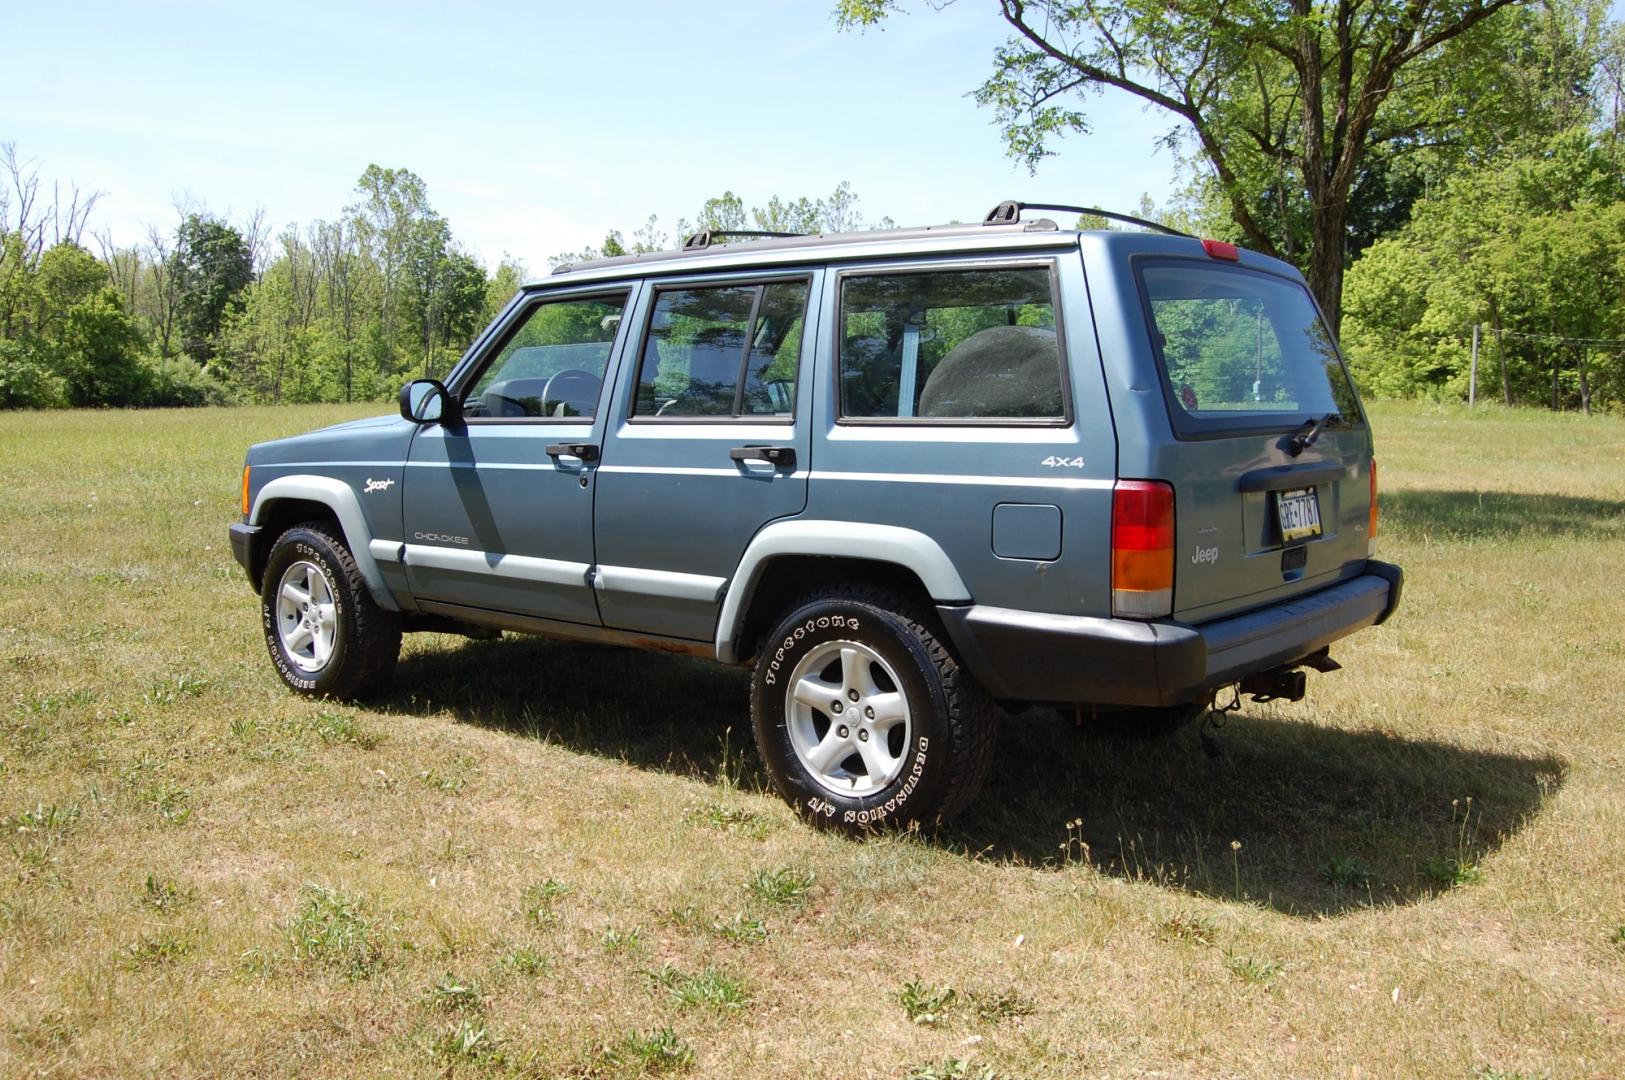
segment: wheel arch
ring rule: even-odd
[[[925,604],[970,602],[971,596],[950,558],[936,541],[919,531],[898,527],[834,521],[805,521],[792,519],[771,523],[753,538],[727,588],[719,618],[715,644],[718,659],[730,664],[750,659],[754,643],[797,594],[835,575],[847,580],[884,584],[919,598]]]
[[[265,528],[266,542],[260,546],[252,572],[256,579],[261,578],[271,548],[280,532],[300,521],[326,516],[335,520],[373,600],[386,611],[399,611],[400,607],[385,582],[380,568],[370,549],[373,538],[353,489],[343,482],[330,477],[294,475],[275,478],[264,485],[256,495],[249,516],[249,523]]]

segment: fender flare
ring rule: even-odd
[[[967,603],[972,597],[950,558],[936,541],[920,531],[901,527],[826,520],[786,519],[771,523],[759,531],[748,545],[729,584],[719,614],[715,644],[718,659],[726,663],[737,663],[736,638],[745,615],[745,608],[766,563],[773,558],[790,555],[837,556],[894,564],[914,572],[935,602]]]
[[[249,517],[249,524],[260,525],[265,506],[277,500],[292,499],[319,503],[329,508],[338,519],[353,558],[375,602],[387,611],[402,610],[385,583],[380,568],[371,550],[373,538],[353,488],[340,480],[316,475],[290,475],[276,478],[266,483],[256,495]]]

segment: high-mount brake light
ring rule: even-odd
[[[1205,253],[1212,258],[1230,261],[1239,261],[1239,249],[1233,244],[1209,238],[1202,238],[1201,244]]]
[[[1114,488],[1112,526],[1112,609],[1115,616],[1148,619],[1170,615],[1172,608],[1174,561],[1174,493],[1171,485],[1162,481],[1118,480]]]
[[[1370,485],[1369,517],[1368,526],[1368,557],[1375,557],[1379,517],[1378,490],[1378,470],[1376,461],[1373,457],[1370,463],[1369,481]]]
[[[250,489],[250,466],[245,464],[242,471],[241,488],[241,512],[246,517],[250,511],[249,495]]]

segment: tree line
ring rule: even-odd
[[[1032,169],[1068,135],[1089,130],[1088,94],[1129,94],[1162,113],[1183,186],[1166,207],[1141,206],[1141,215],[1272,254],[1300,266],[1368,393],[1465,397],[1477,333],[1482,380],[1506,401],[1589,408],[1625,407],[1625,32],[1608,18],[1606,0],[1416,0],[1401,6],[1361,0],[1296,0],[1238,7],[1224,0],[1121,0],[1080,5],[1059,0],[982,0],[996,4],[1010,35],[992,48],[992,71],[972,93],[992,114],[1011,156]],[[96,195],[43,187],[36,169],[0,147],[0,407],[385,399],[406,377],[443,373],[525,279],[525,267],[508,257],[489,271],[456,240],[415,173],[369,165],[339,215],[272,234],[261,213],[237,222],[182,204],[172,227],[149,229],[144,243],[120,245],[90,229]],[[668,235],[655,217],[551,263],[665,248],[702,229],[834,233],[867,227],[849,183],[825,197],[772,198],[753,207],[730,191],[707,201]],[[904,12],[899,0],[841,0],[835,18],[846,28],[873,27]]]

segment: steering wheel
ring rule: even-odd
[[[578,413],[590,414],[601,389],[601,380],[590,372],[580,369],[565,369],[556,373],[547,380],[541,396],[541,405],[545,416],[549,403],[560,402],[572,406],[587,402],[588,408],[584,411],[578,409]]]

